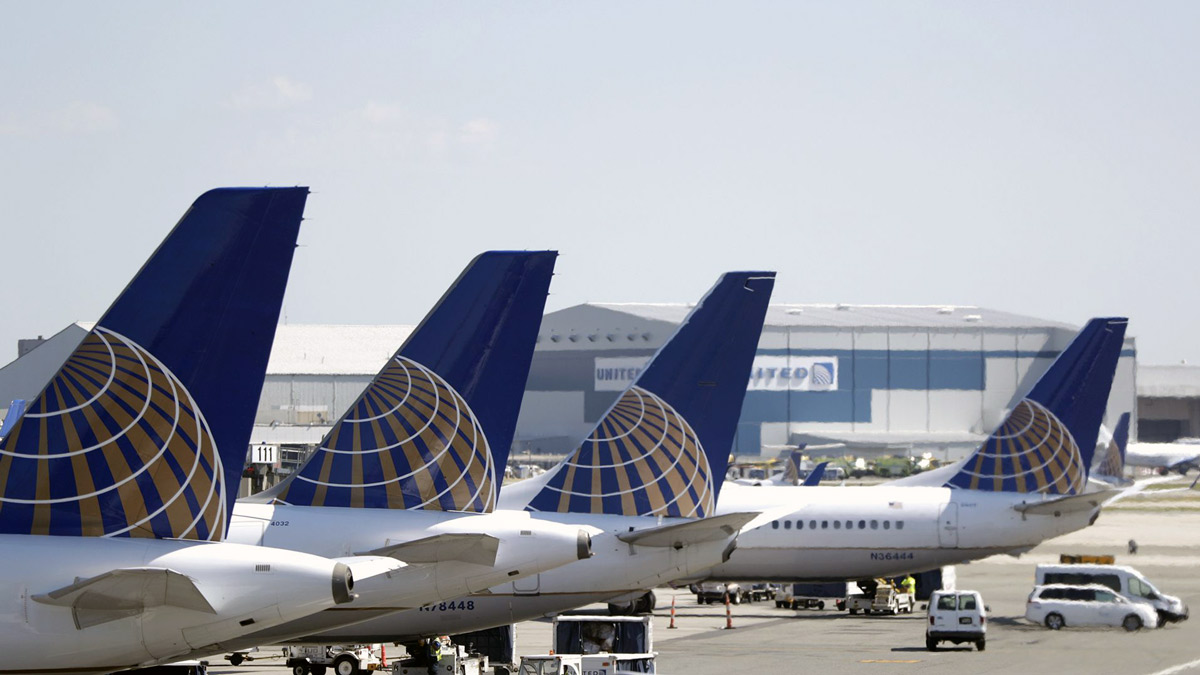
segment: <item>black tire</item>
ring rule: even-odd
[[[1044,622],[1047,628],[1054,630],[1058,630],[1066,626],[1065,621],[1060,614],[1052,612],[1046,616]]]
[[[1135,632],[1141,629],[1144,624],[1142,620],[1138,615],[1130,614],[1124,618],[1121,625],[1128,632]]]
[[[347,654],[342,654],[335,658],[332,665],[335,675],[356,675],[359,671],[359,662],[354,656]]]
[[[824,610],[825,608],[825,602],[823,601],[818,601],[816,606],[818,610]]]
[[[1170,617],[1165,611],[1161,610],[1156,610],[1158,618],[1158,627],[1164,627],[1167,623],[1171,621]]]
[[[741,601],[740,595],[734,594],[730,599],[731,604],[735,605],[739,605]]]
[[[852,608],[848,610],[850,615],[855,615],[857,614],[859,610],[857,609]]]
[[[981,652],[985,650],[986,644],[986,640],[982,638],[975,643],[977,651]]]
[[[239,666],[243,663],[245,659],[243,655],[239,653],[229,654],[228,659],[231,665],[235,667]]]
[[[299,664],[292,666],[292,675],[309,675],[310,671],[309,666],[305,664]]]
[[[873,610],[869,608],[865,608],[863,611],[865,615],[868,615],[872,614]]]
[[[312,675],[325,675],[327,669],[325,665],[312,665],[311,670]]]
[[[930,637],[926,637],[926,647],[928,651],[937,651],[938,647],[938,641]]]

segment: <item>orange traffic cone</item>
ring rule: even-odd
[[[668,629],[676,629],[675,621],[676,613],[676,599],[674,595],[672,595],[672,599],[670,613],[670,621]]]
[[[726,624],[725,629],[734,629],[735,627],[732,621],[731,606],[729,594],[727,591],[724,596],[724,599],[726,611]]]

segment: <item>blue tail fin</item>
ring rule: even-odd
[[[816,465],[803,482],[802,485],[808,487],[817,486],[823,478],[826,468],[829,463],[827,460]]]
[[[26,401],[22,399],[17,399],[12,401],[6,413],[3,421],[0,425],[0,440],[9,430],[13,429],[17,421],[23,416],[26,409]]]
[[[805,444],[801,444],[799,448],[790,450],[785,460],[785,465],[782,476],[782,483],[795,486],[801,482],[800,475]]]
[[[197,200],[11,430],[6,429],[0,450],[0,533],[222,539],[236,495],[308,189],[263,189],[214,189]]]
[[[1095,472],[1098,477],[1115,478],[1124,478],[1125,455],[1128,439],[1131,413],[1123,413],[1113,431],[1112,437],[1106,448],[1105,454]]]
[[[582,445],[564,461],[528,505],[529,510],[627,515],[710,516],[727,469],[728,458],[774,281],[773,272],[740,272],[725,274],[602,419]]]
[[[496,475],[506,464],[557,253],[553,252],[486,252],[475,259],[326,437],[321,446],[289,481],[256,497],[255,501],[275,499],[294,505],[446,510],[483,512],[493,510],[499,485]]]
[[[1097,438],[1123,343],[1127,318],[1091,320],[1041,377],[1027,396],[1015,406],[1007,418],[946,485],[952,487],[990,491],[1074,495],[1083,492],[1094,454]]]

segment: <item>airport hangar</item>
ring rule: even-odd
[[[740,457],[772,456],[800,444],[845,443],[837,455],[930,454],[940,460],[955,460],[976,447],[1075,335],[1078,327],[979,307],[777,304],[769,308],[733,450]],[[692,307],[684,304],[588,304],[548,313],[543,320],[513,449],[513,459],[540,457],[544,463],[572,449],[585,436],[647,360],[670,336]],[[252,441],[267,449],[254,455],[277,480],[303,459],[410,333],[411,325],[281,325],[273,347]],[[1171,440],[1182,435],[1200,435],[1200,367],[1137,367],[1135,339],[1127,337],[1106,416],[1110,427],[1125,411],[1133,411],[1132,439],[1143,426],[1155,440]],[[48,339],[21,340],[19,359],[0,369],[0,401],[33,397],[91,326],[77,322]]]

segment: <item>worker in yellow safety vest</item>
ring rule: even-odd
[[[916,585],[916,579],[910,574],[904,578],[900,584],[902,592],[915,595]]]

